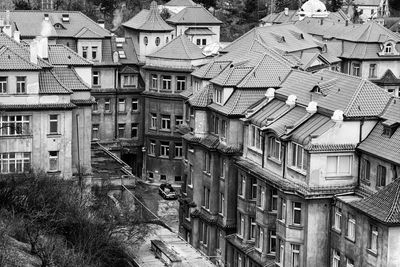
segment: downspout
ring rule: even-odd
[[[359,187],[360,183],[360,179],[361,163],[361,158],[359,154],[358,159],[358,167],[357,184]],[[360,121],[359,138],[359,143],[361,143],[362,139],[362,131],[364,123],[364,118]]]
[[[114,135],[116,141],[118,138],[118,106],[119,102],[118,97],[117,83],[118,77],[118,70],[116,67],[115,72],[114,82],[115,94],[115,108],[114,106],[115,114],[115,119],[114,128],[115,126]]]
[[[285,179],[286,171],[286,145],[283,144],[283,142],[281,143],[282,145],[282,149],[283,147],[282,152],[283,150],[282,163],[282,168],[283,166],[282,174],[282,178]]]
[[[264,168],[265,160],[265,132],[262,131],[261,139],[262,145],[262,168]]]

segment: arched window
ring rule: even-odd
[[[155,42],[156,46],[159,46],[160,44],[160,38],[158,37],[156,37]]]
[[[148,43],[148,38],[146,35],[143,40],[144,40],[144,43],[147,47]]]
[[[384,52],[387,53],[392,53],[393,51],[393,47],[392,43],[387,43],[384,48]]]

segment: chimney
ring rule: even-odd
[[[333,116],[331,118],[334,122],[338,123],[339,122],[343,122],[343,111],[341,110],[335,110]]]
[[[5,25],[10,25],[11,21],[10,23],[10,10],[6,10],[5,21]]]
[[[289,95],[287,99],[286,104],[290,106],[290,107],[294,107],[296,103],[297,96],[295,95]]]
[[[13,35],[14,39],[16,42],[20,43],[20,32],[16,30],[15,30]]]
[[[317,102],[313,101],[311,101],[310,103],[309,101],[308,107],[307,105],[306,111],[311,114],[313,114],[317,112]]]
[[[99,19],[97,22],[100,27],[105,28],[105,21],[103,19]]]
[[[46,37],[37,37],[37,54],[40,58],[44,59],[48,59],[48,38]]]
[[[284,10],[284,13],[287,17],[289,14],[289,8],[286,7]]]
[[[117,51],[114,51],[113,56],[113,61],[114,63],[118,63],[119,61],[119,55]]]
[[[8,10],[6,10],[6,13],[4,23],[3,32],[7,35],[12,38],[12,31],[10,19],[10,11]]]
[[[38,44],[37,40],[33,40],[30,44],[30,59],[31,63],[36,64],[38,63],[37,58],[38,52],[37,54],[38,50]]]
[[[265,95],[268,100],[269,103],[275,96],[275,89],[273,88],[268,88],[266,93],[265,94]]]
[[[3,18],[0,18],[0,26],[1,28],[4,27],[5,23]]]
[[[345,24],[345,26],[348,26],[349,25],[349,21],[350,20],[346,19]]]

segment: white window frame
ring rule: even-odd
[[[133,98],[131,104],[131,111],[134,111],[132,112],[138,111],[139,107],[139,100],[135,98]]]
[[[153,89],[157,90],[158,88],[158,75],[156,74],[151,74],[151,89]]]
[[[31,128],[30,130],[31,124],[30,125],[31,117],[32,116],[26,115],[0,115],[0,136],[16,136],[27,135],[31,134]]]
[[[57,114],[49,114],[49,134],[59,134],[60,131],[59,126],[59,115]],[[52,131],[53,126],[54,128],[54,123],[55,125],[56,131]]]
[[[298,244],[291,244],[292,256],[292,267],[300,267],[301,264],[299,263],[301,262],[300,257],[300,245]],[[297,263],[296,265],[295,258],[296,256],[297,258]]]
[[[29,152],[10,152],[6,153],[0,153],[0,173],[4,174],[13,173],[22,173],[29,172],[31,167],[31,153]]]
[[[333,156],[327,156],[327,162],[326,175],[327,177],[346,176],[350,176],[352,172],[352,162],[353,158],[352,155],[335,155]],[[342,172],[340,171],[341,165],[340,167],[341,158],[348,158],[349,160],[349,168],[348,172]],[[331,159],[335,159],[335,167],[336,171],[334,172],[328,172],[328,167],[330,158]]]
[[[155,155],[156,147],[156,142],[154,140],[150,140],[149,145],[149,149],[148,153],[149,155],[153,155],[153,156]]]
[[[265,187],[260,187],[260,201],[258,207],[262,208],[261,209],[261,210],[265,210],[266,193],[266,191]]]
[[[161,143],[160,141],[160,157],[169,157],[169,144],[170,146],[169,142],[162,141]]]
[[[172,81],[172,76],[170,75],[163,75],[162,78],[162,88],[160,89],[165,90],[170,90],[173,88],[171,87]]]
[[[279,220],[283,222],[286,222],[287,212],[287,204],[286,199],[281,198],[281,205],[280,216]]]
[[[108,99],[105,99],[104,104],[104,111],[107,112],[111,112],[111,102],[110,98],[106,98]]]
[[[261,153],[262,145],[262,140],[261,129],[258,127],[254,125],[250,125],[249,128],[249,144],[248,142],[249,147]]]
[[[174,148],[175,146],[175,152],[174,157],[177,158],[182,158],[183,156],[183,148],[182,143],[175,143]]]
[[[292,205],[292,221],[293,225],[301,225],[302,219],[302,203],[300,202],[294,202],[293,200]],[[298,212],[300,213],[300,222],[295,222],[295,213]],[[300,207],[297,207],[296,204],[300,204]]]
[[[54,172],[59,171],[59,151],[49,151],[49,170],[50,172]],[[55,161],[55,163],[53,166],[52,161]]]
[[[186,76],[177,76],[176,85],[176,90],[179,91],[184,91],[186,88]]]
[[[183,116],[177,115],[175,117],[175,126],[178,126],[183,124]]]
[[[101,85],[100,72],[101,71],[92,71],[92,85],[95,86],[99,86]]]
[[[27,92],[27,87],[26,85],[27,81],[27,77],[25,76],[17,76],[16,79],[16,93],[19,94],[26,94]]]
[[[203,208],[207,210],[211,209],[210,208],[210,189],[206,187],[202,188],[204,189],[203,192],[204,192],[203,199]]]
[[[332,252],[332,267],[340,267],[340,254],[337,250],[333,249]]]
[[[306,153],[303,146],[294,142],[292,142],[291,147],[291,167],[302,172],[305,172],[307,167],[308,166],[304,166],[307,161],[306,159],[305,161],[305,157],[307,157]],[[299,154],[299,149],[301,149],[301,159],[298,158]],[[294,159],[293,157],[294,154]]]
[[[224,193],[221,193],[220,191],[219,196],[219,214],[223,216],[225,215],[225,209],[224,211],[225,203]]]
[[[256,222],[256,218],[254,217],[250,217],[250,224],[249,239],[253,241],[256,239],[257,232],[255,231],[257,230],[256,226],[257,226]]]
[[[126,100],[122,98],[119,98],[118,101],[118,112],[125,112],[126,110]]]
[[[6,76],[1,76],[0,79],[0,94],[7,94],[8,90],[8,77]]]
[[[355,241],[356,225],[356,221],[354,216],[350,214],[348,214],[347,227],[347,234],[346,236],[349,240],[354,241]]]
[[[157,114],[153,113],[151,113],[150,116],[151,116],[150,127],[152,129],[156,129],[157,127]]]
[[[240,197],[244,197],[245,196],[246,184],[246,176],[240,173],[239,176],[240,178],[239,183],[239,187],[238,194]]]
[[[215,88],[214,95],[214,102],[221,105],[223,104],[223,97],[224,89],[222,88]]]
[[[125,136],[125,125],[126,127],[125,123],[118,123],[118,138],[124,138]]]
[[[370,225],[369,240],[369,244],[368,246],[370,251],[377,253],[378,249],[378,243],[379,231],[378,227],[374,225]]]
[[[131,126],[131,138],[135,138],[135,139],[139,137],[139,124],[137,123],[132,123]],[[132,134],[136,132],[136,135]]]
[[[341,232],[342,228],[341,230],[342,213],[341,209],[337,207],[335,207],[334,210],[334,214],[333,229],[339,232]]]
[[[354,261],[352,259],[346,258],[346,267],[354,267]]]
[[[281,142],[275,137],[269,137],[268,140],[269,141],[268,144],[269,147],[268,152],[268,157],[276,160],[280,162],[281,160]]]
[[[268,238],[269,244],[269,253],[271,254],[275,254],[276,252],[277,241],[276,230],[270,230],[269,233],[269,240]],[[272,243],[274,239],[275,241],[275,250],[272,250]]]
[[[99,138],[99,124],[92,124],[92,140],[98,140]]]
[[[279,196],[278,198],[278,193],[277,189],[271,189],[271,199],[270,210],[274,212],[277,212],[278,210],[278,202]],[[277,194],[274,194],[275,193]]]
[[[171,116],[169,115],[161,115],[161,128],[160,128],[161,130],[170,131],[171,129]]]

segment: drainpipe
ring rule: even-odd
[[[76,114],[76,124],[77,142],[77,156],[78,164],[77,169],[78,173],[79,185],[82,192],[83,187],[82,186],[82,177],[80,165],[81,165],[80,158],[80,151],[79,134],[79,114]]]
[[[262,146],[262,168],[264,168],[265,160],[265,132],[262,132],[261,138]]]
[[[119,106],[118,94],[117,89],[118,71],[119,70],[115,69],[114,83],[115,93],[115,108],[114,106],[115,114],[115,119],[114,128],[115,126],[114,136],[117,141],[118,137],[118,104]]]
[[[282,173],[282,177],[285,178],[286,172],[286,145],[282,143],[280,144],[282,144],[281,151],[283,152],[282,161],[282,166],[283,168]]]
[[[357,183],[358,187],[360,184],[360,179],[361,163],[361,157],[359,154],[358,159],[358,164]],[[359,136],[359,143],[361,143],[362,139],[362,131],[364,123],[364,118],[363,118],[360,123]]]

